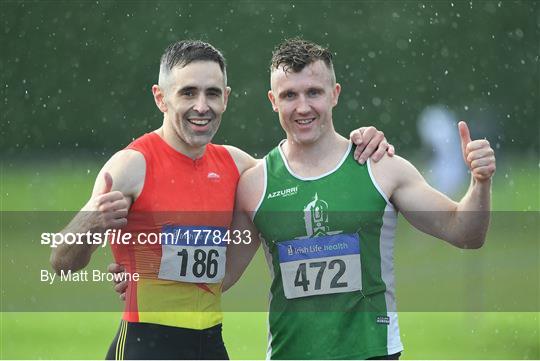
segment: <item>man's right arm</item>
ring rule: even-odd
[[[259,232],[253,222],[254,213],[264,191],[264,162],[259,162],[256,166],[245,171],[241,177],[237,188],[235,208],[233,219],[232,230],[240,230],[241,232],[243,241],[247,240],[246,235],[249,235],[249,243],[231,244],[227,247],[227,256],[225,277],[223,283],[223,291],[225,291],[235,284],[242,275],[252,259],[260,245]]]
[[[127,215],[129,207],[140,192],[144,183],[145,167],[145,160],[141,153],[131,150],[122,150],[114,155],[104,166],[97,176],[91,196],[89,200],[66,227],[60,232],[64,234],[70,233],[74,234],[101,233],[108,229],[123,228],[127,223]],[[92,254],[98,246],[87,243],[82,244],[62,244],[52,250],[50,261],[53,268],[57,273],[70,270],[75,271],[82,269],[89,263]]]
[[[354,158],[361,164],[364,164],[365,160],[370,158],[376,162],[380,160],[385,154],[392,156],[395,154],[395,150],[393,146],[387,142],[383,132],[378,130],[373,126],[357,128],[350,133],[350,138],[356,147],[354,154]],[[236,147],[228,145],[224,146],[229,152],[235,163],[241,176],[246,170],[250,169],[259,163],[260,159],[256,159],[244,151]]]

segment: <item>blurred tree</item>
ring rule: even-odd
[[[539,151],[539,3],[534,1],[362,2],[345,1],[249,2],[43,2],[11,1],[0,4],[1,34],[2,103],[1,150],[4,157],[28,152],[53,153],[83,149],[98,154],[108,154],[126,145],[134,138],[159,126],[162,119],[151,98],[150,86],[157,81],[159,59],[164,48],[173,41],[185,38],[201,38],[222,49],[229,62],[229,83],[234,90],[216,143],[233,143],[261,156],[284,136],[266,98],[269,83],[268,64],[272,48],[284,38],[298,35],[330,47],[335,54],[337,76],[343,87],[342,97],[334,115],[336,128],[344,134],[362,124],[374,124],[385,131],[390,140],[401,150],[417,146],[416,122],[423,108],[431,104],[444,104],[461,118],[469,120],[473,129],[481,129],[497,148]]]

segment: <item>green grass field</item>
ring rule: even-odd
[[[537,161],[509,161],[499,165],[494,183],[493,206],[495,210],[508,212],[495,214],[485,247],[477,251],[460,251],[419,233],[401,221],[396,242],[396,273],[400,311],[400,327],[405,350],[402,359],[540,359],[539,267],[539,239],[538,212],[540,208],[539,171]],[[107,284],[98,292],[91,292],[92,302],[116,302],[119,312],[52,312],[2,312],[0,316],[0,359],[102,359],[119,325],[121,305]],[[37,164],[3,162],[0,173],[1,209],[6,211],[77,210],[87,199],[99,165],[91,161],[49,161]],[[32,227],[19,228],[5,214],[0,221],[2,240],[1,254],[2,310],[32,310],[22,306],[47,299],[35,284],[35,269],[48,268],[48,250],[45,246],[33,247],[23,244],[26,233],[32,234]],[[224,323],[224,337],[231,357],[235,359],[261,359],[266,356],[266,312],[226,312]],[[224,302],[261,280],[269,281],[260,252],[236,290],[224,296]],[[93,268],[103,267],[111,261],[110,252],[97,252],[91,264]],[[81,293],[71,291],[65,294],[68,302],[80,302]],[[435,299],[445,299],[440,309],[436,309]],[[462,312],[465,308],[490,312]]]

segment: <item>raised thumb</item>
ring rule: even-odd
[[[110,192],[112,189],[113,183],[113,179],[110,173],[109,172],[105,172],[104,174],[104,178],[105,184],[101,192],[101,194],[104,194]]]
[[[459,121],[458,126],[461,142],[462,153],[466,161],[466,147],[471,141],[471,139],[469,129],[465,121]]]

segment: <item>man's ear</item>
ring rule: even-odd
[[[166,104],[164,100],[165,95],[161,89],[158,85],[153,85],[152,87],[152,91],[155,103],[158,108],[162,113],[166,113],[168,109]]]
[[[226,110],[228,102],[228,99],[231,92],[231,89],[228,85],[225,89],[224,98],[224,110]]]
[[[273,110],[274,112],[278,112],[278,108],[276,104],[276,100],[274,95],[272,91],[273,90],[269,90],[267,94],[268,98],[270,101],[272,105]]]
[[[338,83],[336,83],[333,90],[332,95],[333,97],[332,102],[334,108],[338,103],[339,96],[341,91],[341,85]]]

